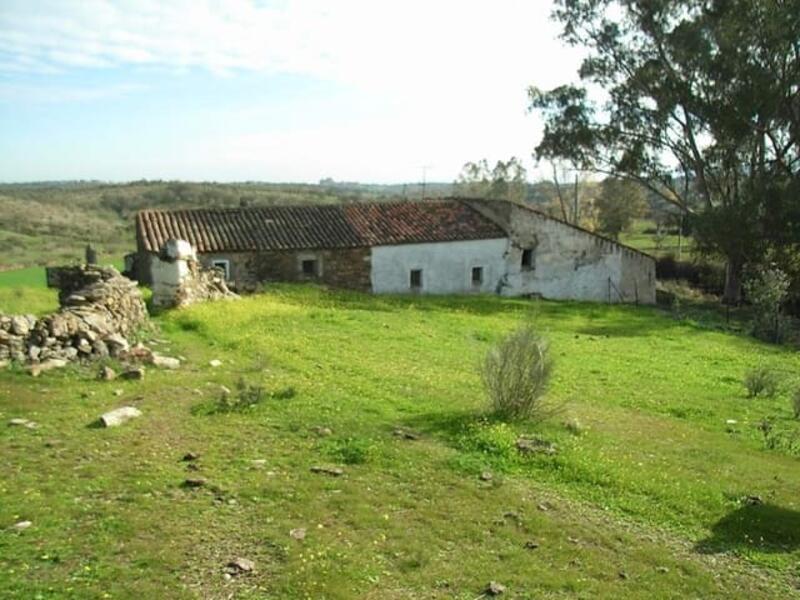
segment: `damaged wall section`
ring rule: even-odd
[[[468,200],[468,204],[508,231],[509,243],[506,253],[506,275],[502,283],[500,294],[512,296],[533,294],[552,299],[571,299],[601,302],[655,304],[655,262],[653,258],[634,249],[514,203],[482,200]]]
[[[48,361],[70,361],[120,355],[129,349],[129,340],[135,332],[147,323],[148,317],[146,307],[136,283],[124,277],[114,267],[80,266],[47,268],[47,279],[49,287],[59,287],[60,311],[40,318],[30,315],[0,315],[0,361],[38,364]]]

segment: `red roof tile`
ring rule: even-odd
[[[460,201],[391,202],[367,204],[254,207],[250,208],[178,210],[170,211],[146,210],[137,213],[136,225],[140,251],[158,252],[169,239],[183,239],[191,243],[198,252],[281,250],[366,247],[380,245],[502,238],[507,234],[495,223]]]

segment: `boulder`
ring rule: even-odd
[[[100,421],[104,427],[114,427],[122,424],[131,419],[141,416],[141,411],[134,407],[126,406],[107,412],[100,417]]]

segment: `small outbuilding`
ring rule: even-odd
[[[430,201],[250,207],[228,209],[146,210],[139,212],[136,220],[137,252],[130,257],[129,272],[142,283],[151,284],[158,256],[170,240],[187,240],[203,265],[220,269],[231,287],[242,292],[270,282],[311,282],[375,293],[408,293],[435,294],[492,293],[511,296],[534,295],[547,298],[611,302],[655,303],[655,259],[637,250],[549,216],[526,205],[497,200],[449,199]]]

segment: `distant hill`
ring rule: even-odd
[[[164,181],[139,181],[121,184],[92,181],[64,181],[0,184],[0,270],[22,267],[76,261],[82,258],[86,244],[91,243],[99,252],[101,261],[116,258],[134,249],[133,217],[138,210],[145,208],[231,207],[250,205],[359,202],[399,199],[418,199],[422,197],[422,184],[365,184],[324,180],[318,184],[247,182],[229,183]],[[425,197],[440,197],[452,193],[452,185],[447,183],[427,183],[425,187]]]

